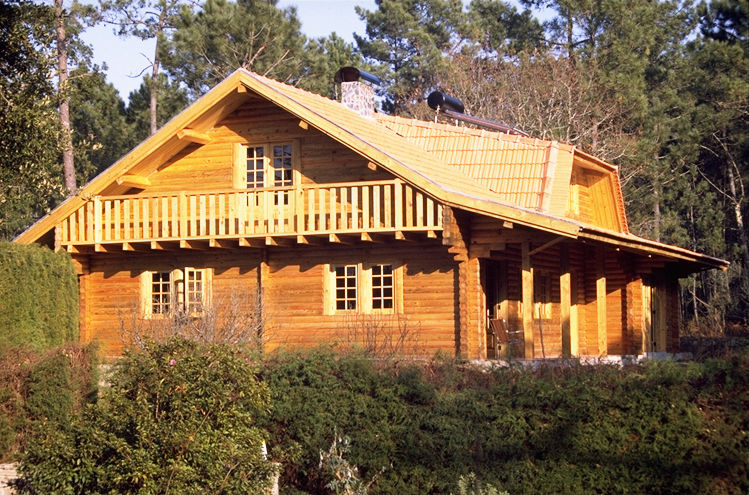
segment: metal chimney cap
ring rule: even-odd
[[[464,113],[465,108],[463,102],[440,91],[433,91],[427,98],[427,102],[430,108],[434,110],[440,109],[441,110],[449,110],[460,113]]]
[[[371,84],[377,85],[381,85],[381,80],[376,76],[358,68],[349,66],[340,68],[336,73],[333,80],[337,83],[346,82],[353,82],[363,80]]]

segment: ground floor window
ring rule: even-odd
[[[199,316],[203,314],[210,298],[210,269],[185,267],[168,271],[149,271],[142,274],[141,293],[141,306],[145,316],[163,316],[181,313],[195,316]]]
[[[330,265],[326,275],[326,282],[329,286],[328,295],[326,303],[328,313],[349,312],[368,313],[400,311],[400,306],[399,302],[402,298],[401,284],[402,286],[401,268],[391,263],[379,263],[375,264],[359,263]]]

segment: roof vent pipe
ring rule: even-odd
[[[333,80],[337,83],[346,82],[352,82],[362,80],[375,85],[381,85],[381,81],[378,77],[363,70],[353,67],[341,67],[336,73]]]
[[[437,91],[433,91],[427,98],[427,102],[429,107],[450,117],[467,123],[497,131],[529,137],[529,134],[523,131],[502,123],[496,122],[465,114],[464,111],[464,104],[459,100],[444,93]]]

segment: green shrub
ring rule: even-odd
[[[25,344],[37,349],[46,349],[78,340],[78,291],[77,276],[69,256],[65,252],[54,253],[48,249],[37,245],[26,246],[0,241],[0,348]]]
[[[69,424],[73,416],[88,403],[95,400],[97,359],[95,347],[91,345],[68,344],[64,347],[43,352],[36,351],[28,347],[11,347],[0,350],[0,462],[14,461],[23,449],[30,431],[34,429],[36,422],[64,426]]]
[[[688,365],[656,362],[624,369],[609,365],[548,367],[533,371],[516,368],[489,369],[442,360],[419,364],[384,364],[359,355],[338,355],[321,349],[303,354],[278,354],[267,357],[262,374],[272,394],[271,452],[284,466],[281,486],[309,493],[325,493],[325,480],[318,470],[319,453],[329,448],[334,431],[344,431],[351,441],[346,460],[358,469],[362,479],[370,479],[385,468],[368,493],[428,494],[459,492],[458,480],[473,476],[486,489],[493,487],[512,493],[745,493],[749,488],[746,459],[749,454],[749,358],[743,357],[731,360]]]
[[[202,346],[188,341],[175,339],[165,343],[145,345],[145,349],[128,351],[116,364],[107,388],[102,389],[99,400],[66,428],[40,428],[29,443],[20,466],[24,486],[23,493],[197,493],[236,494],[259,493],[267,487],[271,466],[263,457],[261,450],[265,434],[256,424],[268,411],[268,390],[255,376],[255,370],[233,350],[225,346]]]
[[[25,403],[25,408],[31,420],[42,421],[50,421],[58,425],[68,426],[72,418],[74,403],[72,384],[72,372],[70,360],[67,356],[61,353],[55,353],[44,357],[33,367],[27,380],[27,395]]]

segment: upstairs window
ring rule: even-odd
[[[264,149],[262,146],[257,147],[246,147],[246,188],[261,188],[265,186],[264,175],[265,168]]]
[[[278,187],[293,186],[293,160],[293,148],[291,144],[279,144],[272,146],[273,154],[272,158],[273,176],[273,186]]]
[[[297,162],[299,154],[297,142],[286,142],[243,145],[238,143],[234,145],[234,173],[233,186],[238,189],[253,189],[275,187],[292,187],[295,182],[295,171],[299,169]]]

